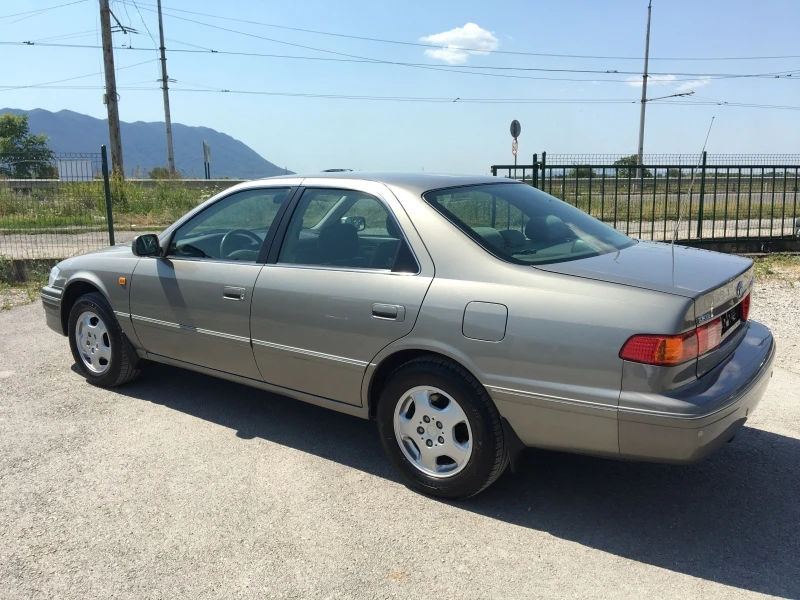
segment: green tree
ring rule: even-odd
[[[164,167],[153,167],[149,172],[149,179],[180,179],[181,175],[178,173],[171,174],[168,168]]]
[[[629,177],[634,178],[638,177],[638,155],[631,155],[619,159],[612,164],[622,166],[619,170],[619,177]],[[645,168],[643,174],[645,178],[653,177],[652,172],[648,169]]]
[[[680,168],[669,168],[667,172],[667,177],[670,179],[678,179],[678,178],[683,176],[683,170]]]
[[[577,165],[566,173],[568,177],[579,178],[593,178],[596,174],[594,170],[591,166],[581,165]]]
[[[25,179],[32,178],[50,178],[58,176],[58,170],[53,163],[54,153],[47,145],[48,139],[44,134],[30,134],[27,115],[2,114],[0,118],[0,175],[11,178]]]

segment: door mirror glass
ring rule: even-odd
[[[159,254],[160,249],[158,236],[154,234],[144,234],[135,237],[132,243],[132,250],[134,255],[143,257],[148,256],[154,256]]]
[[[366,218],[362,216],[346,216],[341,218],[341,223],[344,224],[353,226],[356,230],[358,232],[362,231],[366,229]]]

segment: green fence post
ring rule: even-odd
[[[705,180],[707,156],[707,152],[703,150],[701,166],[701,175],[698,208],[698,215],[697,238],[702,239],[702,230],[703,212],[704,202]]]
[[[546,151],[542,151],[542,158],[541,164],[542,176],[541,178],[542,182],[542,190],[545,190],[546,174],[545,170],[546,164]],[[551,183],[551,187],[550,191],[552,192],[552,180]]]
[[[107,225],[109,240],[109,244],[114,247],[115,243],[113,219],[110,184],[108,167],[107,150],[105,145],[101,145],[102,165],[102,169],[104,184],[105,199],[107,214]]]

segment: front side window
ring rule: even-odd
[[[616,251],[634,244],[635,240],[568,204],[526,184],[499,183],[446,189],[427,192],[423,197],[434,208],[486,249],[502,259],[519,264],[544,264],[578,259]]]
[[[363,192],[344,190],[308,189],[304,193],[293,214],[278,259],[279,263],[315,266],[342,267],[410,272],[417,272],[417,266],[395,220],[383,203],[376,198]],[[324,208],[328,209],[322,214],[318,214]]]
[[[245,262],[255,262],[268,232],[289,191],[289,188],[270,188],[240,191],[217,202],[179,227],[173,235],[168,251],[169,256],[202,258]]]

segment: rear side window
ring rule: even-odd
[[[519,264],[544,264],[578,259],[616,251],[634,244],[635,240],[568,204],[526,184],[499,183],[446,189],[427,192],[423,197],[430,205],[491,253],[507,261]]]
[[[308,189],[303,194],[291,218],[278,259],[278,263],[302,265],[402,272],[417,272],[417,265],[393,216],[382,202],[370,195],[362,192],[343,190]],[[324,208],[324,214],[317,215]],[[310,228],[308,222],[315,222]]]

